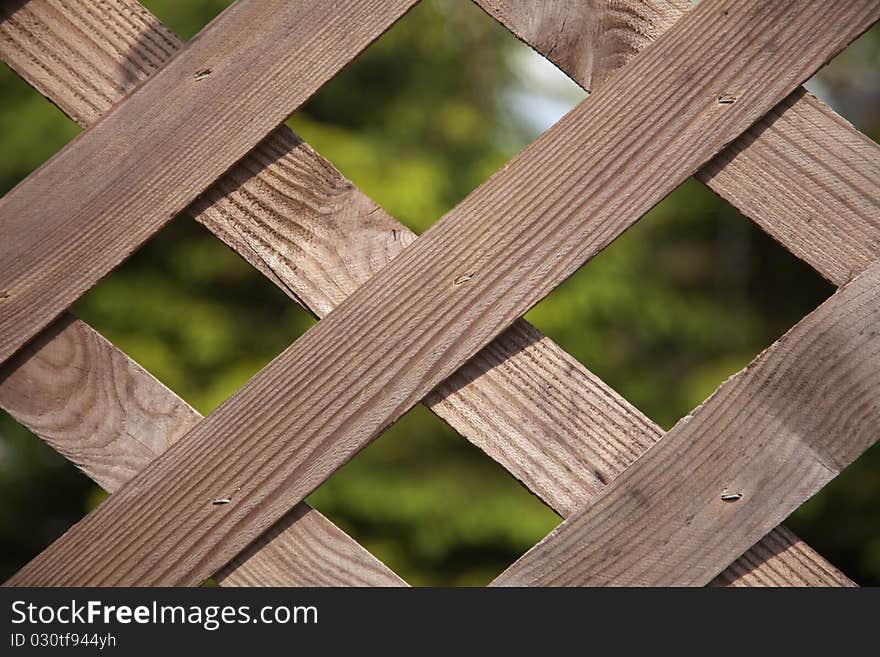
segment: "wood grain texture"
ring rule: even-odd
[[[684,419],[612,484],[496,579],[498,585],[704,585],[767,530],[780,522],[876,441],[880,432],[880,262],[840,290],[737,375],[730,378],[705,403]],[[721,499],[726,493],[741,497],[727,501]]]
[[[433,411],[499,463],[562,516],[566,516],[618,474],[662,434],[659,428],[579,363],[521,319],[424,400]],[[232,229],[240,234],[305,305],[321,317],[415,239],[415,235],[369,200],[301,141],[282,127],[197,203],[197,218],[217,232]],[[791,585],[852,585],[851,581],[788,531],[779,530],[789,537],[786,549],[768,561],[769,550],[761,543],[732,567],[730,582],[756,584],[787,582]],[[322,190],[319,203],[291,205],[291,200],[303,197],[302,190]],[[773,531],[766,541],[778,544]],[[312,211],[316,204],[324,213]]]
[[[590,498],[662,435],[659,428],[537,330],[521,319],[425,399],[430,408],[507,469],[564,517]],[[416,239],[414,234],[387,215],[287,128],[281,126],[189,209],[190,213],[261,269],[294,298],[300,301],[321,317]],[[118,0],[97,6],[85,0],[73,0],[57,7],[49,0],[30,0],[0,22],[0,56],[84,127],[99,117],[88,97],[104,112],[130,89],[130,80],[144,81],[180,48],[181,42],[137,2]],[[756,584],[781,581],[779,573],[790,574],[789,584],[835,585],[852,583],[803,543],[792,539],[791,547],[776,557],[782,564],[765,574],[767,550],[741,558],[729,580]],[[56,44],[63,44],[64,75],[52,75]],[[115,44],[107,57],[92,56],[105,43]],[[97,89],[90,80],[103,82]]]
[[[0,406],[79,467],[90,478],[112,494],[201,421],[201,415],[79,319],[67,314],[0,368]],[[399,586],[404,584],[396,575],[318,512],[301,502],[267,534],[254,543],[231,565],[214,577],[225,586],[354,586],[361,585]]]
[[[136,88],[123,102],[0,200],[0,230],[6,238],[0,244],[0,358],[5,360],[219,177],[322,85],[414,4],[415,0],[318,1],[238,0],[178,53],[161,71]]]
[[[28,347],[3,369],[17,372],[0,383],[0,405],[79,467],[107,491],[115,491],[201,418],[194,410],[81,321],[65,314],[37,338],[38,350]],[[147,79],[178,51],[183,43],[137,2],[121,0],[94,3],[89,0],[32,0],[5,4],[0,11],[0,57],[84,128],[96,121],[136,85]],[[366,585],[396,586],[404,582],[315,510],[302,503],[237,558],[235,566],[213,576],[224,585],[303,586]],[[234,231],[224,231],[222,237],[282,288],[288,289]]]
[[[801,87],[699,172],[697,177],[836,286],[844,284],[880,256],[880,147]],[[692,5],[686,0],[593,0],[586,2],[519,0],[476,0],[477,4],[524,41],[549,58],[584,88],[591,89],[613,74],[614,70],[672,26]],[[718,87],[718,95],[737,95]]]
[[[835,285],[842,285],[880,257],[880,147],[801,87],[698,173],[697,177]],[[613,74],[616,68],[664,32],[692,6],[688,0],[644,0],[573,2],[536,2],[532,0],[475,0],[485,11],[554,63],[588,91]],[[785,529],[780,526],[714,580],[717,585],[810,585],[810,573],[832,583],[849,581]],[[803,566],[791,569],[788,562]]]
[[[109,111],[137,86],[161,69],[183,46],[183,42],[136,0],[107,0],[97,3],[87,0],[13,0],[0,6],[0,58],[83,128],[88,127]],[[234,224],[220,222],[207,225],[223,240],[283,290],[292,296],[291,292],[259,256],[245,242]],[[282,126],[276,129],[280,139],[295,144],[301,141]],[[190,214],[204,225],[208,223],[203,215],[190,209]],[[263,153],[261,144],[255,147],[254,155]]]
[[[820,557],[800,539],[782,525],[779,525],[727,568],[711,582],[711,586],[754,587],[775,587],[856,586],[853,582],[837,569]]]
[[[579,495],[591,494],[616,471],[605,463],[620,463],[620,453],[632,458],[647,444],[643,437],[646,432],[640,414],[615,418],[614,410],[620,403],[615,396],[601,389],[601,382],[593,382],[589,390],[573,392],[567,385],[567,378],[560,380],[551,365],[547,376],[543,368],[518,386],[527,399],[537,399],[531,388],[546,389],[551,385],[556,388],[554,398],[568,400],[574,414],[579,409],[574,400],[592,398],[596,401],[588,406],[594,417],[580,417],[577,427],[585,430],[582,435],[586,440],[557,449],[559,443],[579,434],[559,431],[559,418],[551,406],[549,412],[520,405],[513,406],[519,413],[511,414],[510,410],[479,412],[480,408],[499,404],[495,399],[490,401],[479,389],[491,384],[497,363],[490,368],[475,362],[469,368],[487,370],[488,385],[471,385],[480,405],[465,405],[456,412],[455,397],[450,397],[446,415],[458,429],[467,435],[480,435],[479,444],[514,471],[528,485],[563,515],[574,508]],[[179,46],[175,36],[163,30],[161,24],[145,11],[138,15],[138,3],[125,3],[127,12],[108,12],[91,28],[120,24],[126,28],[110,34],[129,36],[126,42],[116,51],[130,54],[120,62],[109,60],[97,76],[91,70],[103,62],[89,57],[90,51],[96,48],[94,41],[105,36],[97,28],[88,33],[66,30],[63,40],[51,31],[59,17],[46,3],[33,0],[4,26],[4,32],[16,46],[3,53],[18,56],[10,62],[29,80],[34,81],[44,69],[33,64],[44,58],[43,50],[50,44],[67,42],[64,59],[73,66],[78,80],[114,80],[115,86],[106,84],[99,95],[93,89],[81,88],[79,93],[69,93],[66,87],[56,84],[66,78],[50,78],[55,84],[47,84],[42,88],[66,111],[84,123],[98,117],[88,112],[90,106],[79,108],[76,104],[84,99],[97,97],[103,100],[106,110],[118,94],[124,93],[126,81],[135,73],[135,79],[143,79],[173,53],[173,49]],[[321,315],[370,274],[394,252],[393,247],[411,242],[412,235],[400,226],[387,221],[383,212],[373,220],[372,231],[355,231],[376,209],[364,200],[350,205],[364,208],[363,216],[345,215],[345,203],[336,203],[338,221],[315,221],[313,226],[308,226],[308,221],[299,221],[309,227],[310,240],[298,240],[306,245],[317,244],[321,245],[317,266],[303,265],[300,258],[299,267],[291,267],[290,263],[295,261],[273,246],[273,240],[262,240],[261,248],[288,274],[285,278],[295,284],[312,270],[328,272],[332,278],[318,281],[316,285],[296,285]],[[284,195],[259,195],[260,186],[244,195],[245,200],[258,198],[260,207],[279,198],[292,197],[297,188],[323,189],[328,185],[315,185],[315,179],[309,176],[310,171],[328,174],[329,166],[318,157],[301,147],[298,139],[288,137],[282,127],[274,140],[279,151],[292,160],[275,172],[278,181],[285,182],[284,172],[295,171],[298,175],[288,185]],[[242,206],[240,200],[236,201],[236,190],[243,177],[248,182],[245,176],[228,174],[227,184],[230,200],[195,216],[216,227],[254,225],[253,219],[246,223],[235,216]],[[526,340],[545,347],[536,354],[535,362],[555,363],[561,360],[549,340],[530,334]],[[512,351],[506,341],[499,339],[496,349],[508,355],[507,369],[515,373],[521,365],[516,349]],[[272,235],[281,232],[286,238],[283,243],[296,241],[303,231],[293,232],[282,221],[265,234]],[[504,418],[500,433],[492,434],[483,419],[486,415],[493,416],[497,427],[499,414]],[[363,244],[374,244],[384,236],[391,248],[384,253],[382,249],[363,249]],[[521,332],[536,333],[523,323],[522,331],[511,331],[514,345],[521,343]],[[341,177],[327,175],[332,189],[346,189]],[[140,44],[159,44],[163,48],[157,52],[140,52]],[[76,2],[63,7],[66,13],[76,9],[88,11],[91,3],[78,7]],[[541,433],[520,431],[523,426],[539,429],[546,437],[543,442]],[[83,48],[75,49],[77,36],[87,40]],[[284,207],[270,213],[272,217],[284,217]],[[578,370],[578,364],[567,362],[566,369],[571,372]],[[471,427],[465,431],[457,417],[464,418]],[[591,381],[589,373],[581,372],[580,380]],[[293,256],[302,254],[302,246],[298,244]],[[609,437],[612,444],[610,449],[602,450]],[[29,41],[37,35],[44,35],[37,43]],[[129,16],[137,16],[138,20],[130,23],[126,22]],[[514,438],[506,442],[497,440],[499,436]],[[530,445],[525,456],[520,445]],[[353,262],[352,266],[338,267],[340,263]],[[583,462],[583,467],[573,467],[572,463]],[[446,388],[459,387],[450,381]],[[344,194],[338,194],[337,199],[344,200]],[[508,389],[507,396],[517,396]],[[605,400],[615,400],[609,407]],[[261,231],[250,231],[259,237]],[[581,473],[591,473],[595,476],[585,476]],[[75,15],[72,22],[80,22]],[[258,266],[265,261],[257,259]],[[627,408],[624,401],[620,408]],[[252,177],[259,180],[260,174]]]
[[[704,1],[600,89],[342,303],[177,444],[16,575],[10,584],[86,583],[191,584],[223,565],[360,449],[556,285],[756,120],[878,17],[880,9],[874,2],[802,2],[795,6],[728,0]],[[748,102],[719,105],[713,89],[720,81]],[[228,490],[238,490],[239,502],[217,507],[208,502]]]
[[[474,0],[484,11],[501,23],[522,41],[544,55],[589,92],[631,59],[646,46],[675,23],[690,7],[688,0]]]
[[[699,179],[753,220],[769,234],[833,284],[843,285],[880,258],[880,146],[859,131],[801,87],[697,174]]]
[[[506,467],[565,518],[596,495],[664,435],[661,429],[594,375],[522,320],[505,333],[506,341],[494,341],[424,400],[433,407],[445,394],[454,395],[460,421],[467,422],[469,439]],[[752,547],[712,583],[718,586],[855,586],[852,581],[784,527],[777,527]],[[519,365],[524,360],[532,366],[527,370]],[[501,432],[486,431],[501,426]],[[517,352],[506,351],[512,345]]]

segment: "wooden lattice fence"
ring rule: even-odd
[[[194,585],[213,575],[223,585],[402,585],[400,578],[302,500],[419,400],[507,469],[567,520],[495,580],[495,584],[853,585],[846,577],[778,523],[872,444],[880,429],[880,148],[798,85],[880,17],[877,0],[703,0],[692,10],[686,0],[476,0],[483,9],[594,93],[417,240],[280,122],[411,7],[417,0],[239,0],[186,46],[134,0],[16,0],[0,3],[0,57],[87,130],[2,199],[0,213],[0,405],[114,494],[10,580],[15,585]],[[523,313],[693,173],[840,289],[665,435],[633,406],[521,318]],[[66,308],[184,208],[321,321],[205,419]]]

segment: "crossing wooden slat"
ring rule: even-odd
[[[475,192],[395,260],[354,293],[182,440],[14,577],[11,583],[193,583],[222,565],[336,469],[585,260],[592,256],[685,178],[787,95],[795,83],[805,78],[877,18],[880,8],[871,2],[802,2],[795,6],[728,0],[704,1],[611,81]],[[217,506],[207,503],[226,490],[238,490],[240,503]],[[719,84],[739,96],[737,104],[718,103],[713,88]],[[628,176],[617,175],[626,165]]]
[[[715,394],[682,421],[612,484],[496,579],[497,585],[704,585],[771,527],[780,522],[876,441],[880,424],[880,330],[880,262],[841,289],[738,374],[726,381]]]
[[[808,92],[801,88],[699,172],[697,177],[753,220],[769,234],[832,283],[842,286],[880,257],[880,146],[857,130]]]
[[[836,286],[844,284],[880,257],[880,147],[801,87],[696,174],[698,178]],[[687,0],[632,0],[579,3],[562,0],[475,0],[481,7],[528,44],[550,59],[582,86],[591,90],[613,75],[614,71],[674,24],[693,5]]]
[[[184,43],[136,0],[108,0],[99,4],[88,0],[69,0],[63,4],[52,0],[17,0],[0,6],[0,57],[14,70],[84,128],[94,123],[137,86],[159,70],[181,49]],[[248,245],[235,227],[206,221],[202,214],[190,210],[190,214],[209,227],[251,264],[289,294],[289,290],[268,265]],[[299,140],[282,126],[273,131],[279,138],[296,144]],[[266,147],[261,141],[250,156],[272,157],[263,152]],[[273,142],[271,136],[264,141]]]
[[[0,368],[0,408],[4,408],[82,470],[109,493],[117,490],[202,420],[201,415],[80,320],[67,314]],[[278,523],[271,533],[252,544],[235,562],[214,577],[221,585],[234,586],[401,586],[403,581],[322,515],[302,502]]]
[[[618,474],[663,434],[660,429],[601,381],[525,321],[519,320],[426,398],[430,408],[506,468],[565,518]],[[188,211],[319,316],[324,315],[413,241],[416,235],[387,215],[283,125],[213,186]],[[56,9],[49,0],[31,0],[0,23],[0,56],[83,126],[99,118],[92,105],[104,112],[136,82],[144,80],[176,52],[182,43],[136,1],[120,0],[96,6],[86,0],[73,0]],[[776,558],[784,567],[771,568],[767,549],[743,556],[728,579],[740,583],[778,582],[787,577],[791,585],[848,585],[852,583],[801,541],[790,539]],[[57,57],[67,61],[66,75],[47,75]],[[109,43],[117,58],[93,56]],[[89,85],[90,80],[102,81],[99,89]],[[72,87],[69,78],[81,81]]]
[[[711,581],[710,586],[753,587],[778,587],[853,586],[857,585],[820,556],[795,535],[781,524],[774,529]]]
[[[400,17],[417,0],[342,0],[332,3],[310,0],[292,3],[281,0],[239,0],[210,24],[149,81],[136,88],[127,99],[0,200],[0,314],[0,360],[5,360],[219,177],[335,73]]]
[[[568,517],[616,478],[664,434],[662,430],[569,355],[544,345],[549,341],[524,322],[517,322],[505,335],[518,337],[516,359],[497,339],[425,400],[430,402],[448,390],[464,397],[469,409],[482,409],[471,420],[471,439],[543,495],[563,517]],[[853,582],[792,533],[780,525],[734,562],[713,584],[721,586],[854,586]],[[541,380],[523,379],[523,369],[516,366],[521,358],[532,364],[532,370],[542,374]],[[497,425],[519,428],[486,436],[484,427]],[[494,375],[479,386],[474,383],[488,371]]]
[[[40,349],[30,346],[0,371],[0,406],[68,458],[106,490],[113,492],[201,419],[194,410],[81,321],[65,314],[35,340]],[[83,127],[96,121],[137,84],[147,79],[179,50],[183,43],[138,3],[120,0],[98,3],[76,0],[62,4],[49,0],[32,0],[4,5],[0,10],[0,57]],[[364,585],[396,586],[404,582],[315,510],[302,503],[278,523],[271,534],[248,547],[233,566],[214,576],[222,585],[303,586]],[[240,243],[239,250],[270,277],[275,274]]]

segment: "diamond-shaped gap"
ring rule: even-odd
[[[688,180],[527,314],[529,320],[664,428],[668,428],[706,398],[728,376],[737,371],[831,294],[834,287],[697,181]]]
[[[412,585],[485,585],[557,525],[561,519],[490,458],[476,448],[423,406],[416,406],[314,492],[307,500]]]
[[[80,133],[80,128],[4,63],[0,63],[0,132],[0,195],[4,194],[35,170]]]
[[[516,153],[586,95],[578,86],[471,2],[423,0],[332,80],[324,86],[287,123],[358,187],[411,229],[419,234],[507,162]]]
[[[708,396],[726,377],[744,367],[753,357],[833,293],[834,287],[702,185],[690,179],[535,308],[526,317],[666,429]],[[880,445],[876,445],[785,520],[787,527],[860,585],[880,585],[880,477]]]
[[[188,241],[180,231],[200,230],[185,219],[177,219],[120,268],[106,278],[75,307],[78,313],[203,412],[208,412],[294,336],[250,361],[230,373],[228,363],[218,356],[218,345],[225,342],[217,328],[226,321],[211,311],[211,303],[203,304],[199,291],[187,301],[186,297],[195,289],[203,291],[204,276],[181,276],[180,263],[188,263],[191,251],[200,252],[198,247],[183,247],[182,243]],[[463,91],[451,95],[441,114],[443,130],[430,133],[438,138],[423,151],[436,149],[447,141],[460,149],[440,161],[438,165],[448,163],[459,181],[463,179],[456,159],[468,154],[480,158],[469,183],[457,187],[458,191],[446,200],[451,205],[492,172],[533,135],[534,125],[522,131],[525,137],[501,133],[497,126],[514,119],[497,108],[496,95],[511,88],[489,85],[486,76],[462,76],[460,67],[466,52],[470,63],[479,44],[472,39],[471,46],[456,49],[456,61],[444,63],[447,85],[461,77],[466,77],[471,99],[482,94],[483,114],[468,113],[464,103],[468,97]],[[558,523],[558,518],[489,461],[489,466],[513,493],[532,505],[532,512],[525,512],[526,523],[513,524],[503,531],[489,523],[489,532],[510,534],[514,545],[497,558],[495,548],[482,546],[492,541],[465,541],[466,548],[455,548],[455,553],[474,554],[477,563],[492,563],[489,571],[456,576],[457,581],[485,582]],[[202,18],[190,18],[188,23],[180,21],[180,5],[166,7],[160,2],[147,2],[148,6],[185,38],[195,33],[208,19],[197,6],[190,7]],[[496,36],[523,50],[522,46],[481,12],[477,12],[484,24],[495,31]],[[492,510],[505,504],[505,496],[492,493],[498,486],[491,484],[489,494]],[[183,316],[195,329],[182,331],[174,326],[173,315]],[[430,573],[409,572],[403,567],[404,574],[416,581],[434,581]],[[197,269],[217,269],[211,257],[197,257]],[[491,482],[484,467],[463,467],[463,474],[475,473]],[[438,2],[434,5],[447,14],[462,9],[449,3]],[[469,454],[472,462],[489,460],[485,457],[474,458],[477,449],[466,446],[461,454]],[[97,489],[86,483],[92,506],[101,496]],[[406,172],[427,170],[411,160],[401,169]],[[514,540],[524,526],[539,526],[523,539]],[[272,344],[252,331],[248,334],[255,345]],[[488,107],[499,110],[501,119],[494,123],[488,119]],[[440,40],[449,38],[464,25],[459,23],[455,28],[437,36]],[[432,479],[435,488],[443,486],[447,471]],[[398,191],[403,190],[413,179],[396,178]],[[425,25],[410,27],[410,36],[424,33]],[[218,12],[226,2],[196,4],[213,6]],[[430,552],[430,540],[422,538],[419,544]],[[404,108],[405,98],[401,95],[396,98],[398,109]],[[236,312],[237,317],[254,317],[254,312]],[[228,279],[221,302],[228,303]],[[445,209],[439,207],[424,225]],[[547,111],[545,107],[538,112],[546,122]],[[410,84],[410,93],[415,95],[418,85]],[[421,83],[424,89],[424,80],[410,78],[411,83]],[[480,152],[480,143],[487,146],[487,153]],[[493,53],[488,51],[483,60],[492,59]],[[444,171],[434,177],[442,183]],[[197,335],[206,326],[209,335]],[[23,178],[38,163],[21,173]],[[425,124],[414,126],[425,133]],[[240,345],[229,352],[242,352]],[[425,436],[437,436],[436,432],[428,431]],[[463,12],[473,8],[465,3]],[[79,519],[75,513],[68,523]],[[257,297],[248,293],[249,302]],[[184,288],[182,296],[175,288]],[[271,320],[263,324],[277,325]]]
[[[312,316],[218,238],[184,214],[172,221],[118,268],[111,272],[74,305],[74,312],[203,414],[210,412],[315,323]]]

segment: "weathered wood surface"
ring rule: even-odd
[[[720,1],[703,3],[605,85],[345,301],[167,453],[19,573],[13,583],[194,583],[229,559],[347,459],[579,265],[599,250],[688,175],[757,119],[876,18],[880,8],[869,2],[798,3],[795,13],[786,5]],[[746,102],[719,104],[712,89],[720,81]],[[239,490],[240,503],[213,507],[205,502],[228,489]],[[183,472],[203,474],[182,490],[179,481]],[[688,68],[688,85],[668,73]],[[625,162],[629,176],[617,176]],[[593,146],[585,156],[582,143]]]
[[[880,257],[880,147],[801,87],[696,174],[700,179],[829,281],[841,286]],[[692,5],[686,0],[641,0],[570,2],[563,0],[476,0],[477,4],[523,40],[550,59],[585,89],[594,88],[681,18]],[[736,95],[719,87],[717,94]]]
[[[593,90],[645,47],[674,24],[691,6],[688,0],[475,0],[476,4],[507,28],[521,40],[548,58],[589,92]]]
[[[192,201],[409,8],[416,0],[342,0],[333,3],[311,0],[293,3],[280,0],[238,0],[177,54],[160,72],[138,87],[123,102],[0,200],[0,319],[0,361],[5,360],[157,230]]]
[[[80,320],[67,314],[0,368],[0,405],[72,462],[109,493],[117,490],[202,420],[200,414]],[[225,586],[401,586],[402,580],[322,515],[302,502],[236,559],[235,563],[214,577]]]
[[[183,42],[135,0],[110,0],[98,4],[90,0],[69,0],[61,4],[56,0],[17,0],[0,5],[0,58],[83,128],[90,126],[118,103],[139,84],[161,69],[183,46]],[[249,262],[289,294],[293,294],[243,239],[235,224],[211,223],[209,227]],[[299,140],[283,127],[277,129],[266,141],[271,144],[280,139],[291,144],[292,151]],[[267,156],[262,141],[248,157]],[[203,215],[190,209],[190,214],[204,224],[209,223]]]
[[[521,321],[506,333],[520,338],[518,355],[531,361],[544,376],[538,384],[525,378],[497,340],[480,352],[477,363],[473,360],[425,400],[429,403],[459,377],[478,376],[489,368],[493,375],[480,386],[469,384],[455,390],[470,400],[469,409],[484,409],[472,419],[470,437],[488,453],[511,468],[533,490],[539,490],[550,505],[565,518],[596,495],[664,435],[662,430],[570,356],[545,347],[543,337]],[[784,527],[777,527],[732,564],[713,584],[719,585],[750,586],[854,586],[852,581]],[[517,434],[511,429],[497,435],[482,435],[486,426],[520,427]],[[542,385],[562,370],[566,374],[547,385]]]
[[[662,435],[661,430],[580,364],[521,319],[425,399],[430,408],[506,468],[564,517],[590,498]],[[283,125],[226,175],[190,209],[190,213],[276,281],[278,285],[321,317],[415,239],[415,235],[381,210]],[[54,9],[49,0],[31,0],[0,23],[0,56],[83,126],[89,124],[129,90],[132,80],[143,81],[179,49],[181,42],[137,2],[122,0],[96,7],[86,0],[74,0]],[[805,544],[793,541],[777,558],[783,565],[765,574],[767,551],[755,546],[762,556],[745,554],[728,579],[739,584],[780,581],[780,573],[789,575],[791,585],[836,585],[852,583]],[[45,75],[55,56],[63,56],[69,64],[66,77]],[[90,30],[70,29],[98,10],[101,19],[89,24]],[[114,43],[111,55],[99,59],[91,55],[106,43]],[[99,89],[79,81],[71,88],[69,80],[101,82]],[[55,53],[56,44],[63,44],[64,53]]]
[[[81,321],[65,314],[0,371],[0,405],[79,467],[107,491],[114,492],[200,419],[195,411]],[[83,127],[95,122],[137,84],[148,78],[178,51],[183,43],[137,2],[118,0],[97,4],[87,0],[58,3],[53,0],[7,3],[0,11],[0,57]],[[257,541],[236,559],[236,566],[214,576],[224,585],[303,586],[360,585],[399,586],[403,581],[322,516],[303,502],[277,524],[266,547],[268,535]],[[240,240],[232,245],[273,280],[275,274]]]
[[[710,583],[714,586],[755,587],[774,587],[855,586],[856,584],[824,559],[782,525],[779,525],[728,567]]]
[[[880,258],[880,146],[857,130],[808,92],[799,89],[698,173],[697,177],[758,224],[769,234],[835,285],[843,285]]]
[[[877,439],[880,418],[880,262],[842,288],[738,374],[726,381],[713,396],[683,420],[614,482],[514,564],[495,581],[500,585],[705,585],[735,558],[839,473]]]

